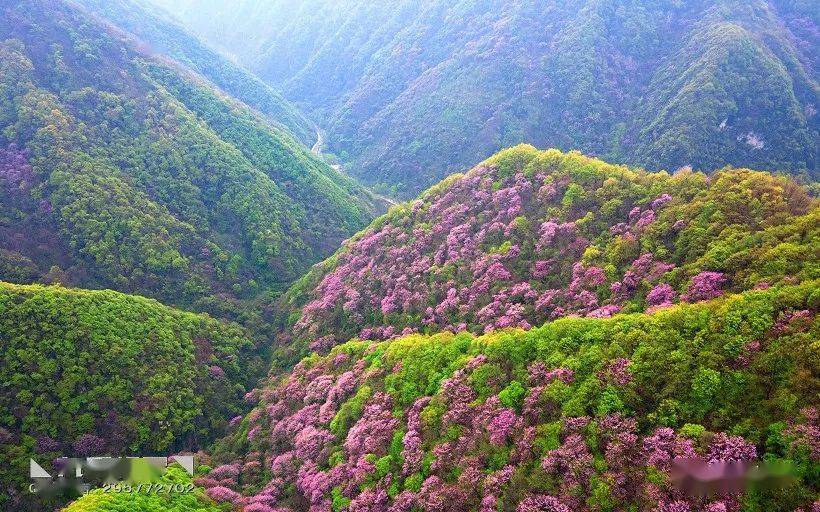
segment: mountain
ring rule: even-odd
[[[686,165],[706,171],[730,165],[818,176],[818,108],[820,93],[817,71],[819,22],[811,3],[780,0],[661,1],[563,0],[558,2],[490,0],[372,2],[365,0],[271,0],[203,1],[155,0],[213,44],[232,54],[260,76],[281,88],[287,98],[313,113],[327,133],[327,143],[352,175],[382,190],[410,198],[447,175],[518,142],[583,152],[620,163],[673,171]]]
[[[211,447],[195,483],[218,506],[253,512],[314,510],[353,511],[583,511],[636,510],[705,512],[750,510],[791,512],[807,509],[817,497],[818,361],[818,202],[790,178],[744,169],[725,169],[709,175],[689,171],[652,173],[557,150],[540,151],[523,145],[499,153],[463,175],[454,175],[408,203],[397,205],[301,279],[280,299],[278,370],[246,397],[253,408]],[[713,463],[755,459],[775,472],[789,470],[790,478],[756,486],[743,496],[719,494],[702,499],[687,497],[671,480],[674,457],[700,457]],[[74,510],[102,511],[146,504],[97,492],[73,503]],[[149,506],[182,507],[183,494]],[[181,509],[208,510],[208,502],[199,497]]]
[[[187,31],[163,11],[138,0],[74,0],[90,12],[103,18],[125,32],[125,36],[137,37],[135,44],[140,45],[142,51],[151,54],[161,60],[169,58],[204,77],[233,97],[252,107],[272,121],[280,124],[305,145],[311,145],[315,142],[316,134],[313,124],[297,109],[286,101],[279,93],[257,77],[206,45]]]
[[[0,461],[0,510],[236,512],[805,512],[820,508],[820,321],[820,205],[817,175],[818,16],[812,3],[801,0],[625,0],[444,0],[377,2],[358,0],[154,0],[181,15],[188,29],[145,0],[0,0]],[[173,466],[145,490],[125,483],[79,495],[51,497],[26,486],[29,457],[54,474],[64,456],[196,453],[194,475]],[[740,490],[700,477],[748,472]],[[378,194],[413,196],[399,205]]]
[[[587,511],[634,510],[706,512],[751,510],[784,511],[806,510],[817,497],[818,361],[818,202],[791,179],[744,169],[725,169],[709,175],[685,170],[672,175],[631,169],[572,153],[521,146],[499,153],[463,175],[452,176],[412,201],[392,208],[300,280],[281,298],[280,366],[312,351],[289,371],[276,372],[251,395],[255,408],[211,449],[211,470],[194,480],[213,501],[250,512],[313,510],[354,511]],[[758,485],[742,496],[719,494],[701,499],[687,497],[671,478],[674,457],[699,457],[713,463],[755,459],[791,472],[791,481]]]
[[[476,336],[466,332],[407,336],[388,342],[349,341],[322,357],[314,354],[255,393],[257,406],[213,454],[219,465],[197,481],[213,499],[255,512],[311,510],[462,512],[467,511],[567,512],[620,510],[710,512],[747,510],[783,511],[808,510],[817,495],[817,394],[820,389],[818,359],[817,280],[794,286],[778,286],[698,303],[674,305],[652,313],[619,314],[611,318],[563,318],[529,330],[514,328]],[[673,457],[697,457],[713,462],[755,459],[790,466],[793,480],[787,485],[758,485],[743,498],[719,495],[700,500],[687,497],[669,481]]]
[[[382,340],[413,332],[470,331],[477,334],[507,327],[527,328],[564,316],[607,317],[619,312],[641,312],[677,302],[692,302],[758,287],[818,278],[819,204],[790,179],[743,169],[727,169],[707,175],[690,171],[652,173],[610,164],[578,154],[518,146],[493,156],[464,175],[454,175],[422,194],[417,200],[398,205],[351,239],[332,257],[312,269],[280,299],[280,357],[287,361],[313,350],[322,352],[351,338]]]
[[[87,288],[111,288],[152,297],[171,304],[250,322],[263,308],[247,308],[247,302],[275,295],[316,261],[330,254],[342,239],[364,226],[379,208],[371,194],[318,159],[288,133],[184,67],[147,53],[133,38],[68,3],[37,0],[0,2],[0,192],[0,279],[17,282],[45,281]]]
[[[54,457],[100,455],[171,455],[182,450],[198,450],[226,432],[229,420],[244,411],[244,395],[266,371],[267,365],[243,328],[200,315],[175,310],[150,299],[108,291],[77,290],[55,286],[0,284],[0,382],[4,383],[0,391],[0,457],[5,463],[0,472],[0,506],[5,510],[44,510],[48,502],[31,503],[32,495],[20,491],[28,485],[28,460],[30,456],[49,471]]]

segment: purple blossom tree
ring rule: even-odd
[[[694,302],[712,299],[721,296],[723,292],[722,288],[726,282],[724,274],[720,272],[704,271],[694,276],[690,283],[686,293],[682,296],[682,300],[689,302]]]

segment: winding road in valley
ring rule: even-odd
[[[315,127],[316,135],[316,143],[312,146],[311,151],[315,156],[320,156],[322,146],[324,141],[323,136],[321,131],[318,127]]]
[[[311,153],[320,158],[321,158],[321,152],[324,141],[322,132],[317,125],[315,126],[316,136],[316,141],[311,148]],[[389,207],[398,204],[394,199],[375,192],[370,190],[372,194],[386,203]],[[338,172],[343,174],[340,164],[328,164],[332,168]]]

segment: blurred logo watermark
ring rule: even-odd
[[[741,495],[752,489],[761,490],[771,490],[787,488],[797,482],[795,467],[788,461],[708,461],[697,458],[677,458],[673,460],[670,475],[671,483],[689,497],[698,498],[712,498],[729,495]]]
[[[100,487],[106,492],[190,492],[193,488],[193,484],[164,484],[156,482],[172,464],[179,464],[190,476],[194,475],[194,455],[175,455],[168,457],[112,457],[60,458],[54,460],[54,469],[51,474],[31,458],[29,471],[32,482],[29,486],[29,491],[48,497],[73,492],[83,494]]]

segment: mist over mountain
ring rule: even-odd
[[[140,0],[75,0],[91,13],[112,24],[136,39],[140,49],[161,59],[170,57],[175,64],[182,65],[202,75],[229,94],[265,115],[269,120],[280,124],[302,142],[310,146],[315,142],[316,133],[313,124],[297,109],[282,98],[281,94],[257,77],[214,50],[189,33],[162,10]]]
[[[285,96],[311,113],[326,131],[330,151],[341,157],[351,175],[379,188],[409,198],[450,173],[459,171],[503,148],[521,142],[567,150],[575,149],[615,162],[673,171],[684,165],[707,171],[729,165],[818,176],[818,17],[810,2],[762,1],[587,1],[413,1],[315,0],[301,1],[243,0],[157,1],[198,33],[283,90]]]

